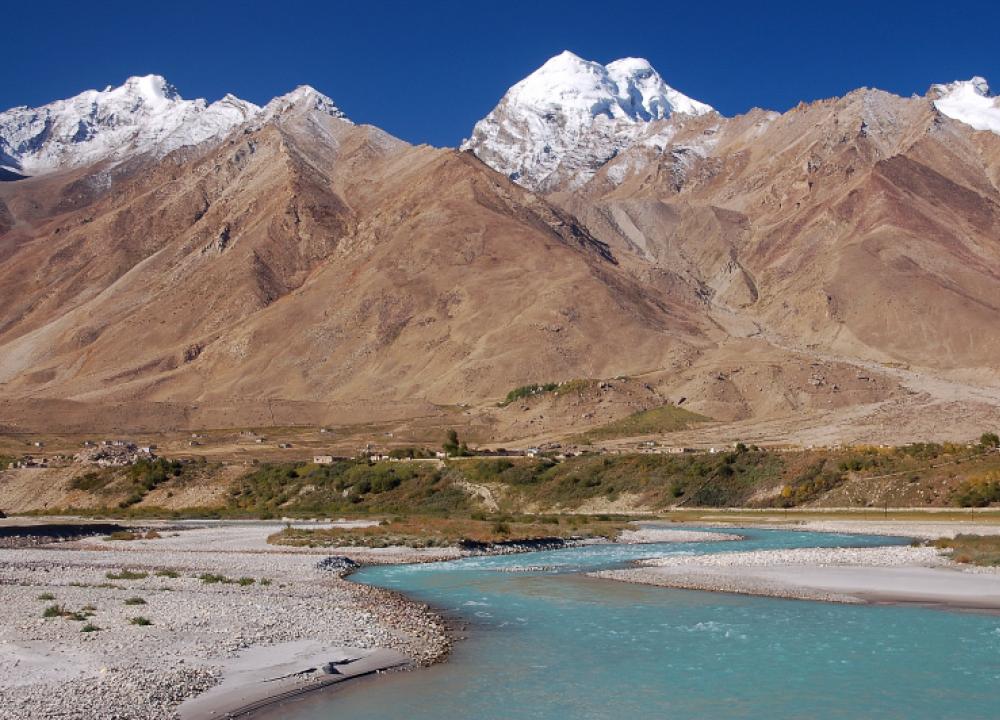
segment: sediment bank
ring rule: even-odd
[[[690,556],[670,556],[642,561],[637,567],[591,573],[593,577],[674,588],[832,602],[917,604],[962,609],[1000,612],[1000,573],[986,568],[970,568],[952,563],[931,547],[895,547],[870,548],[807,548]]]

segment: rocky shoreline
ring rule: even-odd
[[[108,542],[98,539],[38,547],[0,549],[0,598],[8,617],[0,632],[0,718],[115,718],[121,720],[175,718],[182,703],[221,683],[251,648],[270,647],[276,651],[309,640],[319,648],[291,684],[300,691],[323,684],[333,674],[349,674],[313,661],[328,652],[331,662],[348,651],[351,662],[383,652],[385,666],[424,666],[443,660],[451,648],[451,634],[441,619],[428,608],[389,590],[357,584],[316,565],[327,553],[270,552],[265,541],[269,528],[260,529],[260,543],[227,544],[226,527],[203,532],[184,531],[156,540]],[[425,552],[396,550],[391,561],[424,560]],[[354,560],[361,563],[382,560],[361,553]]]

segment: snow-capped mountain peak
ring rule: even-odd
[[[699,115],[714,111],[709,105],[696,101],[667,85],[647,60],[640,58],[625,58],[608,64],[606,68],[610,77],[615,81],[623,102],[627,98],[632,102],[632,111],[636,116],[646,120],[662,119],[674,113],[693,115]]]
[[[513,86],[489,115],[477,124],[471,137],[461,147],[472,151],[489,165],[527,187],[536,188],[565,179],[575,185],[584,182],[606,161],[635,141],[647,123],[668,118],[674,114],[700,115],[713,111],[711,107],[688,97],[666,84],[649,62],[640,58],[624,58],[605,65],[583,59],[568,50],[547,61],[537,70]]]
[[[230,95],[210,105],[203,100],[184,100],[173,86],[160,75],[129,77],[121,86],[86,91],[69,99],[59,100],[37,108],[19,107],[0,113],[0,163],[23,174],[33,175],[105,160],[119,161],[131,156],[148,153],[162,155],[183,145],[194,145],[225,133],[259,112],[259,107]]]
[[[87,91],[66,100],[59,100],[37,108],[19,107],[0,113],[0,166],[23,175],[33,175],[105,161],[117,162],[139,155],[162,156],[180,147],[191,146],[226,135],[235,128],[251,120],[265,122],[292,108],[302,108],[346,120],[344,114],[330,98],[308,86],[303,86],[273,100],[264,108],[230,94],[211,104],[202,99],[184,100],[173,85],[160,75],[129,77],[122,85]]]
[[[934,104],[938,111],[946,116],[964,123],[977,130],[988,131],[1000,134],[1000,98],[991,96],[989,85],[983,77],[976,76],[967,81],[957,81],[947,84],[932,85],[930,95],[935,98]]]
[[[323,113],[339,119],[347,120],[345,113],[337,107],[332,99],[308,85],[301,85],[285,95],[274,98],[265,106],[261,115],[262,120],[269,119],[292,108],[298,108]]]
[[[124,84],[117,88],[109,85],[102,93],[108,98],[136,98],[151,107],[162,107],[172,102],[182,100],[176,88],[166,80],[163,76],[150,74],[145,76],[134,76],[127,79]]]

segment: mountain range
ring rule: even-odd
[[[513,86],[457,149],[412,146],[372,126],[353,124],[327,96],[304,86],[261,107],[229,95],[214,103],[184,100],[163,77],[148,76],[44,106],[0,112],[0,398],[0,426],[33,432],[379,423],[399,431],[460,426],[482,443],[535,442],[581,432],[636,412],[674,403],[712,419],[677,441],[900,442],[934,436],[964,440],[1000,423],[1000,105],[982,78],[932,86],[924,96],[905,98],[871,88],[777,112],[756,109],[730,119],[668,85],[646,60],[628,58],[602,65],[565,52]],[[590,391],[539,394],[511,404],[499,403],[516,386],[570,381]]]

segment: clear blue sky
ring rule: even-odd
[[[0,108],[38,104],[121,81],[131,74],[164,74],[187,98],[217,99],[228,91],[259,104],[300,84],[310,84],[330,96],[355,121],[375,124],[408,141],[456,145],[511,85],[553,55],[567,48],[586,58],[606,62],[624,56],[646,56],[672,86],[732,116],[755,106],[785,111],[800,101],[839,95],[861,86],[878,87],[905,95],[924,92],[931,83],[984,75],[1000,91],[1000,0],[894,1],[728,1],[559,2],[499,0],[492,2],[311,2],[288,0],[269,2],[101,0],[91,3],[52,0],[46,3],[6,2],[2,13],[4,61],[0,65]]]

